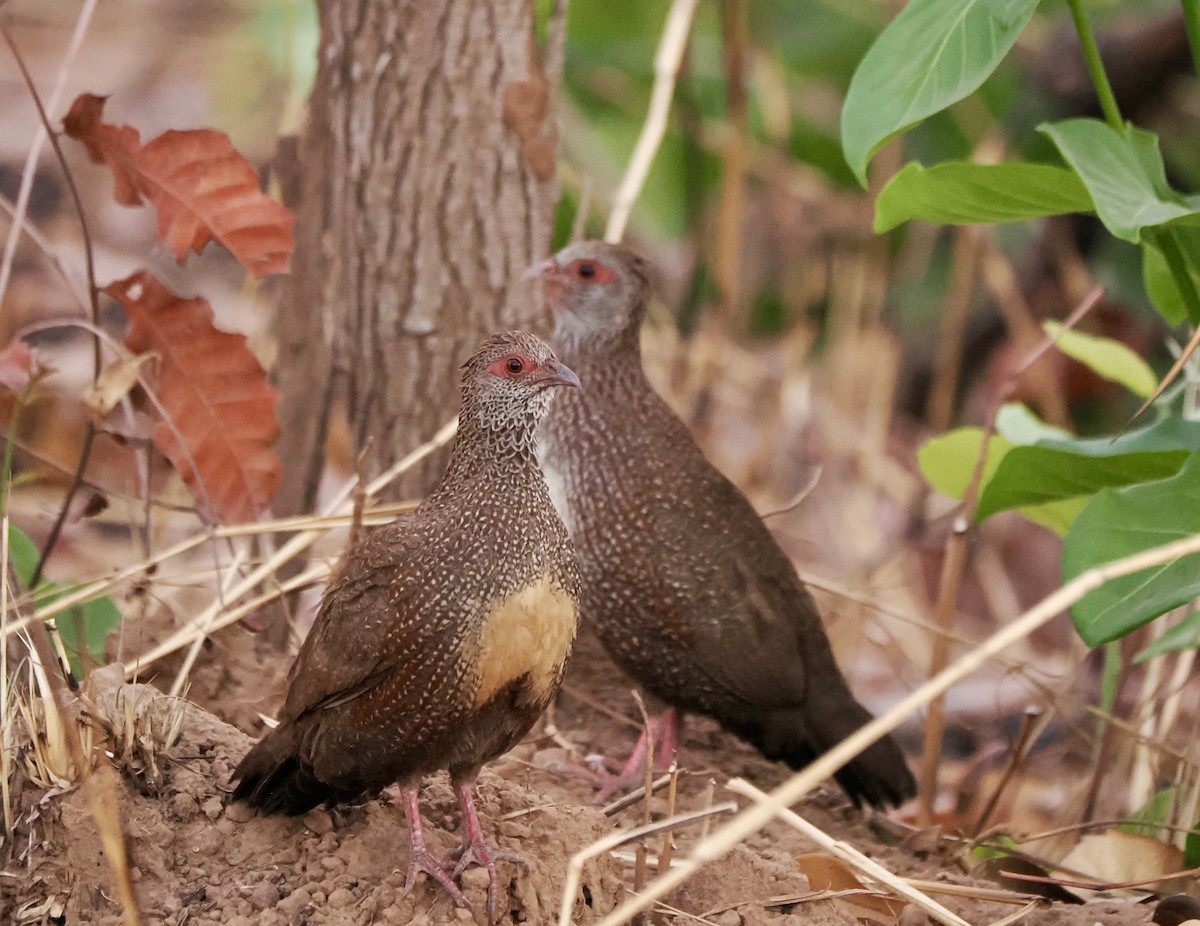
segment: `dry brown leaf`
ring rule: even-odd
[[[852,868],[834,856],[822,853],[809,853],[795,858],[812,891],[851,892],[830,899],[844,913],[865,922],[882,924],[886,926],[897,926],[907,905],[902,901],[871,891],[862,884]]]
[[[204,517],[225,523],[254,520],[266,509],[282,481],[282,463],[272,447],[279,433],[276,417],[277,393],[269,384],[264,369],[248,348],[244,337],[215,329],[211,308],[205,300],[179,298],[149,273],[140,271],[103,289],[123,304],[131,323],[125,344],[136,353],[156,352],[161,358],[156,378],[155,395],[170,421],[158,420],[152,439],[190,488]]]
[[[82,398],[85,406],[99,418],[106,417],[124,397],[132,390],[144,365],[154,359],[156,354],[146,353],[120,359],[103,369],[95,383],[85,389]]]
[[[1113,828],[1100,833],[1084,836],[1060,863],[1062,868],[1083,873],[1096,882],[1111,884],[1120,884],[1128,882],[1151,882],[1184,868],[1183,854],[1177,847],[1146,836],[1132,834]],[[1091,897],[1093,892],[1067,885],[1068,890],[1084,898]]]
[[[33,373],[33,353],[27,343],[17,337],[0,351],[0,387],[15,393],[20,392],[29,383]]]
[[[260,191],[258,176],[251,164],[235,150],[226,134],[208,129],[166,132],[142,146],[139,133],[130,126],[117,126],[101,121],[105,98],[85,93],[76,98],[63,122],[65,134],[83,144],[93,162],[107,164],[114,176],[116,201],[128,205],[139,205],[145,196],[156,208],[158,238],[181,263],[191,249],[199,253],[211,239],[227,248],[245,268],[258,277],[287,271],[293,245],[292,212]]]

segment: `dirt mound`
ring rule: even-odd
[[[228,777],[252,741],[194,704],[175,701],[146,685],[102,689],[97,700],[108,713],[128,702],[136,711],[160,715],[183,707],[180,739],[160,757],[165,770],[156,793],[123,775],[119,796],[140,906],[146,922],[173,924],[328,924],[483,922],[487,875],[480,870],[466,873],[463,886],[476,912],[455,910],[444,891],[422,879],[408,896],[403,893],[408,835],[400,803],[383,798],[294,818],[257,816],[244,805],[227,803]],[[38,807],[25,872],[0,879],[0,923],[118,924],[121,918],[98,833],[81,789],[45,799]],[[536,790],[505,778],[503,761],[482,773],[477,794],[481,813],[492,823],[500,845],[520,852],[529,866],[501,862],[504,921],[542,923],[556,918],[565,876],[564,860],[609,831],[612,825],[595,807],[557,802]],[[588,923],[614,908],[624,894],[619,863],[603,858],[588,866],[575,912],[576,922]],[[422,791],[430,848],[445,856],[458,842],[456,804],[447,780],[433,779]]]

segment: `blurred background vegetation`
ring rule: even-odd
[[[1057,160],[1038,122],[1098,112],[1065,2],[1046,0],[1005,61],[977,93],[924,122],[875,156],[870,191],[861,190],[842,156],[838,120],[852,75],[870,44],[904,4],[879,0],[704,0],[698,8],[664,140],[626,237],[650,255],[662,275],[645,342],[652,377],[695,430],[710,456],[751,495],[822,596],[834,643],[868,705],[876,709],[925,676],[930,638],[922,621],[936,595],[953,504],[930,491],[916,469],[916,451],[928,436],[983,419],[1046,318],[1064,318],[1096,281],[1105,284],[1104,303],[1084,321],[1085,330],[1117,337],[1164,371],[1172,332],[1146,300],[1137,248],[1100,232],[1093,217],[1068,217],[994,227],[950,228],[912,221],[882,236],[872,233],[873,195],[906,160],[934,163],[952,158]],[[298,131],[315,69],[318,21],[312,0],[101,3],[63,98],[85,90],[113,94],[106,112],[113,122],[136,122],[146,138],[168,128],[216,126],[266,172],[280,140]],[[667,0],[571,0],[559,108],[561,185],[554,246],[578,232],[598,236],[647,110]],[[1161,135],[1168,176],[1177,189],[1200,190],[1200,103],[1179,5],[1171,0],[1128,0],[1089,5],[1124,116]],[[1010,733],[1030,696],[1051,693],[1068,719],[1046,762],[1046,790],[1062,789],[1062,755],[1094,757],[1083,708],[1094,701],[1097,661],[1061,621],[953,696],[961,756],[981,755],[987,726]],[[961,593],[958,632],[976,639],[1060,585],[1058,537],[1007,512],[982,524]],[[1024,373],[1015,392],[1048,422],[1084,434],[1114,433],[1138,406],[1136,398],[1057,353]],[[124,275],[155,249],[145,221],[112,203],[108,178],[82,168],[102,279]],[[42,88],[53,83],[79,4],[11,0],[2,6]],[[0,311],[1,344],[30,320],[80,311],[30,243],[26,240]],[[65,484],[77,458],[79,422],[47,400],[26,421],[17,466],[51,486]],[[13,199],[36,118],[11,60],[0,65],[0,194]],[[246,291],[232,262],[208,253],[198,263],[221,323],[256,335],[271,297]],[[76,265],[79,239],[57,170],[47,157],[34,187],[33,220]],[[100,573],[113,550],[82,543],[64,550],[58,568],[77,579]],[[34,535],[61,495],[15,494]],[[78,374],[56,353],[63,393],[86,383],[86,339],[80,338]],[[98,483],[124,483],[128,461],[114,457],[107,476],[100,450]],[[348,469],[348,450],[333,435],[332,468]],[[169,282],[179,273],[161,253],[151,267]],[[258,353],[270,360],[272,346],[259,336]],[[537,0],[543,24],[554,0]],[[140,646],[132,630],[120,646]]]

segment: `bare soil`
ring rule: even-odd
[[[404,924],[483,923],[486,874],[468,871],[463,886],[474,910],[456,910],[443,890],[423,879],[409,895],[403,893],[408,841],[402,810],[392,795],[295,818],[261,817],[228,799],[228,776],[253,739],[194,702],[186,703],[180,738],[160,756],[164,774],[159,788],[129,773],[122,775],[119,799],[144,923],[187,924]],[[634,739],[636,707],[628,686],[591,638],[583,636],[555,711],[516,749],[484,770],[478,790],[481,812],[500,845],[525,857],[527,866],[502,861],[502,923],[554,923],[570,856],[615,829],[638,824],[643,810],[640,804],[609,818],[591,802],[591,784],[561,766],[587,753],[626,754]],[[79,788],[48,793],[29,784],[20,796],[22,845],[0,873],[0,924],[116,924],[122,921],[110,874],[87,801]],[[811,891],[795,857],[816,847],[779,821],[701,872],[670,897],[661,922],[792,926],[860,923],[845,901],[804,897]],[[796,809],[812,823],[902,876],[974,884],[930,836],[887,817],[863,815],[833,789],[818,793]],[[688,719],[680,762],[691,771],[680,783],[675,811],[693,810],[730,797],[721,785],[736,774],[769,789],[788,774],[704,718]],[[263,651],[254,637],[236,628],[217,638],[223,661],[199,667],[193,692],[218,713],[244,718],[257,700],[277,704],[287,657]],[[635,885],[630,846],[620,857],[604,856],[587,864],[572,920],[595,923],[619,903]],[[1115,899],[1074,906],[1058,903],[1030,912],[1023,923],[1083,925],[1149,923],[1152,907]],[[458,813],[448,782],[439,776],[426,782],[422,804],[430,848],[446,855],[458,843]],[[118,699],[152,713],[169,709],[172,701],[148,686],[118,686],[112,671],[99,674],[97,701],[109,713]],[[939,900],[973,924],[991,923],[1014,911],[1013,905],[942,896]],[[240,650],[240,674],[257,664],[258,692],[249,677],[231,678],[228,649]],[[698,825],[678,831],[676,854],[684,854],[701,831]],[[910,909],[900,922],[922,923],[925,914]],[[661,835],[647,843],[652,856],[662,847]],[[651,805],[659,816],[667,810],[661,797]]]

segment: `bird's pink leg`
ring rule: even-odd
[[[597,792],[595,799],[597,803],[605,802],[614,794],[620,791],[644,785],[646,760],[650,741],[655,742],[654,763],[656,771],[665,771],[675,758],[680,722],[680,714],[675,708],[670,708],[656,718],[652,718],[640,736],[631,754],[620,770],[614,774],[605,770],[602,765],[594,769],[580,771],[592,780]]]
[[[464,838],[453,874],[457,878],[468,866],[475,865],[486,868],[489,878],[487,897],[488,923],[496,922],[497,889],[498,875],[496,865],[496,860],[509,860],[527,866],[528,862],[518,854],[495,846],[489,846],[483,833],[473,798],[473,781],[454,783],[461,811],[464,831]]]
[[[401,792],[406,819],[408,824],[410,840],[410,857],[404,889],[405,894],[412,890],[419,872],[424,872],[440,884],[450,895],[457,906],[469,908],[471,904],[447,872],[446,866],[431,853],[425,845],[419,807],[418,789],[414,787],[402,787]]]

